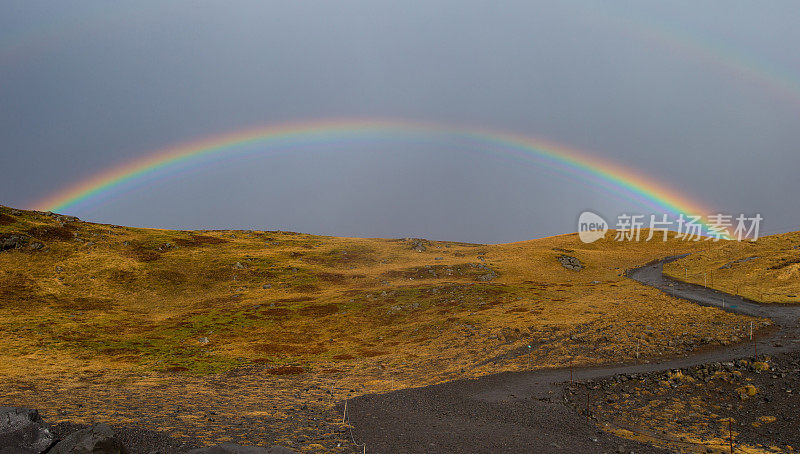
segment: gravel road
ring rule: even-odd
[[[563,396],[564,383],[569,381],[569,369],[552,369],[539,371],[503,373],[467,380],[460,380],[432,386],[402,390],[386,394],[361,396],[348,402],[348,417],[353,426],[356,441],[365,443],[368,453],[578,453],[611,452],[659,453],[667,451],[600,432],[586,417],[564,403]],[[695,285],[679,282],[663,276],[663,264],[681,257],[671,257],[630,271],[627,277],[677,297],[702,305],[719,307],[729,311],[773,319],[775,326],[756,340],[759,354],[774,354],[799,351],[800,328],[798,321],[800,306],[761,305],[745,299]],[[692,354],[658,363],[626,364],[573,370],[575,380],[595,380],[619,374],[654,372],[746,357],[753,355],[754,345],[750,341],[734,345],[704,349]]]

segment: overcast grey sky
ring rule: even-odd
[[[22,207],[101,170],[170,145],[259,125],[343,117],[388,118],[477,126],[546,138],[650,174],[707,206],[727,213],[762,213],[766,232],[800,230],[798,187],[800,163],[800,2],[710,1],[495,2],[466,0],[413,2],[357,1],[61,1],[3,0],[0,11],[0,204]],[[584,181],[532,165],[467,152],[455,146],[384,142],[316,146],[189,170],[70,213],[87,220],[151,227],[278,229],[347,236],[420,237],[481,242],[514,241],[573,231],[578,214],[587,208],[611,217],[628,212],[653,212]]]

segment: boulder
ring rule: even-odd
[[[0,251],[11,249],[16,249],[20,248],[24,246],[26,242],[24,236],[15,235],[11,235],[4,238],[0,238]]]
[[[566,255],[561,255],[557,257],[558,260],[564,268],[575,271],[579,271],[583,269],[583,265],[580,260],[575,257]]]
[[[250,447],[238,445],[230,443],[224,443],[215,446],[200,448],[189,451],[187,454],[297,454],[296,452],[284,447],[278,446],[274,446],[266,448],[258,447]]]
[[[427,240],[421,239],[415,239],[411,238],[413,239],[409,239],[411,243],[411,249],[416,251],[419,252],[423,252],[427,250],[426,244],[427,245],[428,244]]]
[[[23,408],[5,407],[0,407],[0,454],[39,454],[45,452],[55,441],[55,436],[46,428],[37,410]]]
[[[74,432],[55,445],[47,454],[127,454],[128,452],[121,442],[117,439],[112,429],[107,425],[101,423],[88,428]]]

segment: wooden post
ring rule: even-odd
[[[733,439],[732,428],[733,418],[731,417],[728,422],[729,422],[729,435],[730,449],[730,453],[733,454],[734,452],[734,444]]]
[[[533,360],[532,351],[532,347],[529,343],[527,346],[528,347],[529,355],[529,368],[533,369]]]
[[[587,394],[586,405],[587,419],[590,419],[590,394],[591,390],[587,387]]]

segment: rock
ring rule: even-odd
[[[734,265],[742,263],[760,258],[759,256],[752,256],[744,258],[743,258],[732,261],[725,264],[720,267],[719,269],[728,269],[732,267]]]
[[[0,239],[0,251],[11,249],[16,249],[20,248],[24,246],[26,241],[24,237],[19,235],[11,235],[7,237]]]
[[[30,247],[31,249],[36,250],[40,250],[44,248],[44,246],[43,244],[38,242],[35,242],[30,245]]]
[[[263,286],[262,284],[262,289],[270,289],[272,287],[271,284],[264,284]]]
[[[58,273],[60,273],[64,271],[64,268],[61,266],[56,266],[55,271]]]
[[[12,210],[11,213],[12,215],[17,216],[21,216],[22,214],[22,212],[18,210]]]
[[[206,337],[202,337],[198,339],[198,342],[202,345],[208,344],[209,343],[209,339]]]
[[[584,267],[580,260],[575,257],[566,255],[561,255],[557,257],[558,260],[564,268],[575,271],[581,271]]]
[[[274,446],[267,448],[242,446],[230,443],[222,443],[222,444],[214,446],[195,449],[188,452],[187,454],[296,454],[295,451],[279,446]]]
[[[411,249],[416,251],[419,252],[423,252],[427,250],[426,246],[427,242],[426,240],[418,239],[411,239],[412,244],[411,245]]]
[[[112,429],[107,425],[101,423],[88,428],[74,432],[55,445],[47,454],[126,454],[129,452],[116,437]]]
[[[240,269],[240,270],[245,268],[245,267],[242,263],[237,261],[233,266],[234,269]]]
[[[0,453],[27,454],[39,454],[45,452],[55,441],[55,436],[46,428],[37,410],[23,408],[5,407],[0,407]]]

